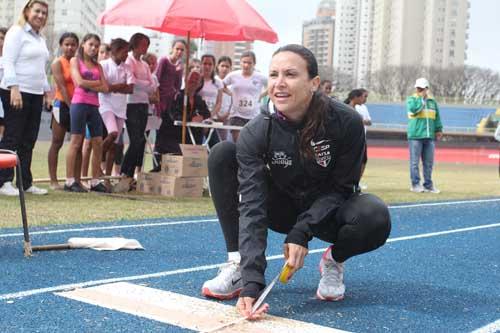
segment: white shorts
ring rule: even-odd
[[[117,117],[113,112],[109,111],[102,113],[101,116],[107,131],[109,135],[110,134],[114,132],[118,134],[116,138],[115,143],[118,143],[121,132],[123,129],[125,121],[125,119]]]

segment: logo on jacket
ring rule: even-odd
[[[273,151],[273,156],[271,162],[272,165],[280,165],[284,167],[285,168],[292,165],[292,160],[285,152],[281,151],[275,151],[274,153]]]
[[[323,140],[316,142],[315,143],[312,139],[311,141],[311,145],[313,149],[315,156],[316,162],[321,166],[326,168],[329,164],[332,159],[331,153],[330,150],[330,140]]]

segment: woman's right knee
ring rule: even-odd
[[[236,146],[234,143],[227,141],[221,141],[212,147],[208,159],[208,166],[209,170],[213,168],[220,169],[220,165],[226,165],[235,161],[236,161]]]

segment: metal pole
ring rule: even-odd
[[[190,46],[190,33],[188,30],[187,39],[187,48],[185,74],[185,79],[184,84],[185,82],[184,95],[183,105],[182,124],[182,144],[186,143],[187,111],[187,104],[188,100],[187,91],[187,87],[189,71]]]

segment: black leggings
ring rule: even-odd
[[[353,256],[371,251],[383,245],[389,236],[391,225],[390,215],[386,204],[379,198],[371,194],[355,193],[337,209],[326,215],[327,217],[317,225],[312,228],[315,237],[327,242],[334,244],[333,256],[336,261],[343,262]],[[238,190],[236,150],[234,143],[223,141],[212,148],[209,156],[208,165],[211,194],[225,239],[227,251],[232,252],[238,251],[239,216],[238,207]],[[293,227],[298,217],[302,212],[287,194],[279,191],[276,187],[271,185],[269,190],[268,201],[268,214],[269,228],[277,232],[287,234]]]

